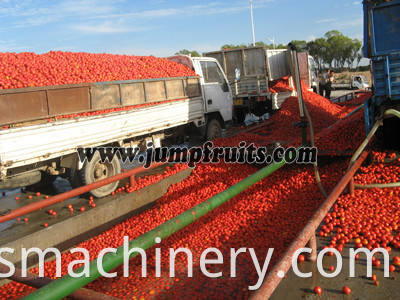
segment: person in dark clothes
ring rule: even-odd
[[[332,84],[334,81],[334,73],[333,71],[329,71],[327,78],[327,81],[325,87],[325,98],[330,99],[331,92],[332,88]]]
[[[319,94],[322,96],[324,96],[325,87],[326,83],[325,77],[325,73],[323,73],[321,72],[319,76]]]

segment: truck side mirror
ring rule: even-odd
[[[224,79],[224,82],[221,87],[224,93],[225,92],[229,92],[229,88],[228,84]]]
[[[240,80],[241,74],[240,68],[235,68],[235,80],[238,81]]]

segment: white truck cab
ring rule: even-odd
[[[364,75],[352,75],[351,78],[351,88],[354,89],[365,89],[369,88],[369,83]]]
[[[308,62],[309,76],[310,88],[316,93],[318,90],[319,83],[318,80],[317,64],[315,62],[314,58],[310,55],[308,55]]]
[[[195,72],[199,75],[206,107],[205,106],[206,113],[219,112],[225,122],[232,120],[232,111],[233,99],[232,92],[227,79],[221,67],[216,59],[205,57],[193,57],[192,60]]]
[[[200,83],[204,100],[206,121],[206,137],[210,140],[221,135],[221,128],[225,128],[226,124],[231,122],[233,117],[233,95],[226,76],[218,61],[214,58],[208,57],[192,57],[184,55],[180,55],[176,56],[168,57],[169,60],[185,65],[195,71],[200,78]]]

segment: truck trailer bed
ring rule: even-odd
[[[0,116],[0,123],[4,127],[0,132],[0,159],[1,177],[5,177],[8,169],[36,163],[66,155],[76,152],[76,147],[87,147],[100,146],[135,137],[153,133],[193,122],[197,125],[204,125],[204,103],[201,93],[198,77],[185,77],[148,80],[141,80],[37,88],[6,90],[0,92],[0,109],[5,113]],[[48,118],[78,113],[76,117],[58,119],[48,122]],[[102,110],[107,113],[89,116],[80,113],[97,112]],[[112,111],[113,107],[118,111]]]

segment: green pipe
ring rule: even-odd
[[[377,130],[383,123],[381,119],[377,120],[365,139],[353,155],[350,161],[349,166],[350,167],[357,159],[368,144]],[[394,109],[389,109],[384,112],[384,116],[394,116],[400,118],[400,112]]]
[[[355,184],[354,187],[360,189],[365,189],[382,188],[391,188],[400,187],[400,182],[393,182],[391,183],[382,183],[364,184],[366,185],[359,184]]]
[[[325,198],[329,197],[328,196],[322,184],[319,171],[318,164],[316,160],[313,164],[314,172],[314,174],[318,187]],[[315,147],[315,140],[314,129],[311,117],[308,110],[304,102],[304,109],[305,115],[308,121],[310,130],[311,147]],[[303,146],[305,146],[304,143]]]
[[[357,149],[354,153],[350,160],[348,169],[349,168],[355,163],[355,162],[359,157],[369,143],[372,138],[379,127],[383,124],[382,121],[383,120],[377,120],[365,139],[364,140]]]
[[[394,182],[390,183],[382,183],[364,184],[366,185],[359,184],[355,184],[354,187],[360,189],[386,188],[391,188],[400,187],[400,182]],[[363,150],[366,146],[380,125],[382,125],[382,121],[378,120],[374,125],[367,137],[353,156],[350,162],[350,163],[349,167],[359,155],[359,151]],[[400,112],[394,109],[389,109],[384,112],[384,116],[394,116],[398,118],[400,118]],[[396,155],[396,158],[391,160],[389,163],[394,161],[398,159],[398,155]],[[389,162],[384,162],[387,163]]]
[[[194,207],[188,210],[174,218],[162,224],[150,231],[129,242],[129,249],[135,248],[141,248],[145,250],[155,245],[155,238],[158,237],[164,239],[170,236],[179,230],[192,223],[237,195],[241,192],[274,172],[286,164],[284,160],[282,162],[270,164],[220,193],[206,200]],[[97,259],[90,262],[90,276],[75,278],[67,275],[37,290],[23,299],[62,299],[78,289],[88,284],[101,276],[97,267]],[[106,273],[123,264],[123,246],[118,248],[116,253],[108,253],[103,258],[103,268]],[[137,255],[136,251],[129,257],[131,258]],[[83,271],[82,267],[74,272]]]
[[[384,112],[384,116],[391,116],[389,115],[395,116],[399,118],[400,118],[400,112],[394,109],[389,109]]]

